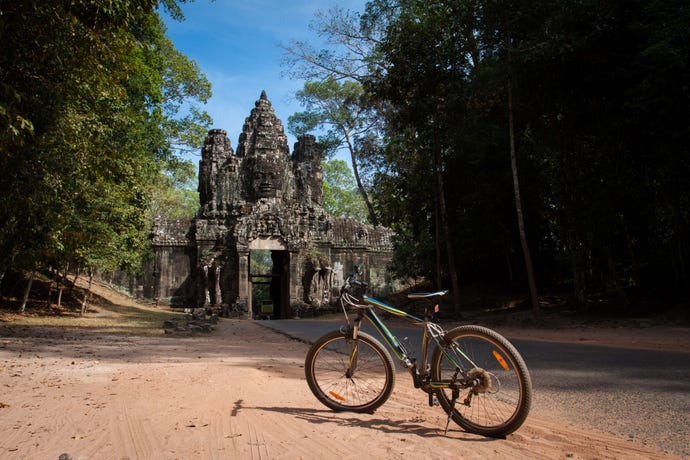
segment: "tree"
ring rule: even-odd
[[[433,230],[421,232],[425,235],[435,235],[437,260],[444,253],[445,263],[437,262],[436,267],[445,266],[455,298],[455,312],[459,315],[458,280],[453,235],[459,233],[448,215],[446,182],[458,183],[448,165],[451,158],[464,152],[462,135],[468,131],[467,107],[471,93],[470,75],[474,65],[472,58],[474,49],[463,40],[464,35],[456,18],[465,12],[440,3],[426,4],[419,2],[406,2],[390,20],[386,35],[377,49],[378,56],[383,60],[385,70],[366,86],[383,107],[392,107],[385,112],[388,137],[401,136],[407,140],[403,143],[417,155],[427,156],[429,161],[414,163],[426,165],[427,170],[420,173],[432,192],[428,194],[433,205],[431,216],[421,216],[425,223]],[[376,8],[370,7],[369,11],[390,11],[391,2],[375,2]],[[406,172],[405,165],[396,164],[395,172]],[[398,175],[394,180],[409,181],[411,177]],[[404,162],[411,161],[403,157]]]
[[[288,125],[290,130],[297,135],[305,134],[317,128],[327,127],[327,132],[318,140],[327,152],[333,152],[342,146],[348,150],[357,187],[367,208],[369,221],[374,225],[378,225],[378,219],[363,183],[359,171],[357,146],[361,138],[371,133],[375,123],[371,111],[363,107],[361,100],[363,94],[362,87],[359,83],[352,81],[339,82],[332,77],[328,77],[324,80],[317,82],[306,82],[303,89],[297,92],[296,97],[307,109],[289,117]]]
[[[179,161],[173,160],[158,173],[158,179],[153,185],[149,219],[164,218],[170,219],[193,218],[199,209],[199,195],[195,188],[197,181],[196,167],[189,161]]]
[[[379,35],[383,33],[382,22],[361,17],[359,13],[336,7],[326,11],[317,11],[310,27],[323,41],[324,48],[317,48],[312,44],[294,40],[283,46],[285,54],[283,63],[291,77],[306,80],[304,88],[296,94],[309,109],[293,116],[293,129],[301,133],[320,127],[330,126],[327,135],[318,140],[327,148],[333,149],[344,145],[350,153],[353,170],[360,192],[367,206],[370,223],[377,225],[379,220],[361,174],[360,164],[370,160],[361,156],[370,143],[379,144],[379,133],[374,116],[378,110],[364,99],[361,85],[375,73],[379,61],[374,57]]]
[[[587,305],[589,296],[613,293],[623,305],[629,302],[626,292],[679,292],[676,283],[689,275],[683,268],[670,274],[664,267],[682,267],[689,250],[678,238],[686,238],[688,229],[687,214],[679,211],[678,204],[686,200],[689,192],[677,180],[689,172],[685,145],[688,135],[687,124],[679,126],[680,104],[687,104],[690,96],[680,81],[688,76],[687,59],[687,29],[690,24],[690,13],[676,2],[586,2],[576,4],[565,2],[535,2],[529,9],[507,2],[495,18],[509,10],[507,28],[511,31],[516,95],[523,122],[522,149],[540,164],[537,180],[543,183],[540,212],[549,226],[543,231],[551,249],[552,273],[561,270],[557,262],[566,261],[575,296],[581,305]]]
[[[351,218],[361,222],[366,221],[367,211],[366,206],[359,192],[351,170],[344,160],[334,159],[324,159],[323,164],[324,185],[323,187],[324,199],[323,197],[324,208],[331,216],[338,217]]]
[[[0,179],[0,219],[3,223],[0,233],[0,268],[35,270],[42,266],[63,266],[70,261],[92,267],[138,269],[148,234],[147,212],[153,183],[174,155],[174,146],[187,142],[198,142],[208,117],[196,109],[180,124],[178,119],[183,101],[205,101],[210,95],[210,86],[196,66],[175,50],[164,34],[164,27],[155,10],[156,1],[58,1],[47,4],[19,0],[0,5],[0,82],[0,135],[2,139],[0,165],[6,172]],[[175,14],[180,13],[175,0],[163,2]]]
[[[375,53],[375,48],[379,43],[378,37],[382,33],[380,21],[362,18],[358,13],[336,7],[326,11],[317,11],[309,28],[325,41],[325,48],[319,49],[309,43],[293,40],[287,45],[281,45],[285,52],[283,63],[291,77],[311,81],[323,81],[331,78],[337,81],[348,80],[363,84],[375,71],[378,61],[372,58]]]
[[[535,278],[545,290],[561,290],[570,283],[575,301],[587,308],[591,298],[616,298],[625,306],[636,296],[662,296],[671,302],[687,298],[690,252],[690,190],[687,186],[690,164],[687,151],[690,135],[685,114],[690,98],[687,90],[690,12],[680,1],[661,2],[653,0],[598,2],[540,1],[534,2],[453,0],[426,2],[414,0],[371,0],[362,15],[348,15],[350,28],[338,28],[344,15],[321,21],[323,31],[349,31],[341,37],[347,44],[361,43],[366,52],[358,54],[347,48],[322,53],[304,46],[292,54],[310,80],[358,81],[364,90],[360,102],[376,112],[375,147],[369,148],[364,135],[357,147],[359,164],[370,166],[371,200],[384,224],[396,230],[395,266],[399,273],[446,279],[455,268],[459,279],[483,292],[529,285],[534,306],[537,299]],[[455,258],[440,269],[440,259],[448,254]],[[348,66],[348,58],[354,58],[359,66]]]
[[[504,7],[497,12],[500,21],[492,31],[488,33],[484,32],[483,40],[491,44],[491,38],[497,36],[497,42],[493,44],[502,56],[505,66],[505,93],[507,102],[508,140],[516,213],[520,243],[523,255],[532,308],[535,315],[539,315],[539,303],[533,264],[527,236],[523,209],[516,148],[513,88],[513,41],[506,17],[508,13]],[[490,21],[483,17],[485,23]],[[486,17],[490,15],[485,12]]]

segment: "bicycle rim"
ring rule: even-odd
[[[504,436],[511,433],[520,427],[526,418],[531,405],[531,381],[525,364],[517,351],[507,340],[495,332],[479,326],[462,326],[448,332],[446,338],[448,345],[442,349],[436,349],[432,358],[432,379],[441,381],[451,379],[458,367],[473,377],[478,384],[473,389],[464,389],[460,391],[451,415],[454,421],[468,431],[487,436]],[[450,389],[437,390],[437,395],[442,406],[447,413],[450,409],[452,393]]]
[[[337,411],[372,412],[386,401],[393,389],[395,376],[391,358],[379,342],[367,334],[360,332],[357,340],[348,339],[341,331],[325,335],[316,341],[308,353],[305,364],[305,372],[308,384],[316,397],[326,406]],[[355,360],[354,372],[350,363]]]

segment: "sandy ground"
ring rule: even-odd
[[[193,337],[125,337],[91,334],[82,330],[31,329],[21,330],[0,327],[0,459],[56,459],[65,452],[75,459],[368,459],[502,458],[529,459],[676,458],[650,446],[560,422],[557,418],[533,411],[523,427],[506,439],[489,439],[467,433],[453,425],[444,435],[445,415],[439,407],[429,408],[424,394],[414,389],[401,369],[393,396],[374,414],[333,413],[319,404],[306,385],[303,362],[308,346],[262,327],[257,321],[222,320],[213,334]],[[548,331],[511,331],[515,334],[548,340],[567,338],[594,343],[639,340],[639,346],[661,348],[687,347],[687,329],[641,336],[639,332],[625,338],[625,332],[603,334],[582,328],[551,335]]]
[[[227,320],[212,335],[187,338],[171,337],[141,338],[88,335],[80,331],[54,332],[0,338],[0,459],[56,459],[65,452],[77,459],[138,459],[153,458],[178,459],[361,458],[446,458],[451,456],[465,458],[670,458],[630,441],[572,426],[532,413],[523,427],[505,440],[487,439],[464,432],[453,426],[447,435],[442,434],[446,417],[440,409],[426,406],[424,395],[413,389],[403,373],[390,400],[372,416],[332,412],[321,406],[309,392],[303,376],[303,358],[308,346],[265,329],[255,322]]]

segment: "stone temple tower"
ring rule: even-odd
[[[311,135],[299,137],[291,155],[283,126],[263,91],[245,121],[235,152],[223,129],[210,130],[203,146],[199,169],[200,210],[193,221],[158,222],[154,230],[153,244],[157,259],[149,274],[151,287],[146,295],[168,304],[224,309],[231,305],[239,305],[249,317],[257,315],[256,299],[252,298],[257,284],[270,285],[264,292],[262,301],[272,303],[273,317],[293,317],[298,311],[327,307],[354,264],[362,262],[367,268],[367,275],[374,289],[385,290],[391,288],[386,268],[392,254],[389,229],[362,224],[349,219],[339,219],[329,216],[323,209],[323,188],[322,151]],[[257,274],[251,264],[251,251],[271,252],[272,272]]]

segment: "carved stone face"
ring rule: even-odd
[[[278,164],[259,157],[254,164],[254,168],[251,174],[252,182],[252,189],[256,198],[270,198],[277,197],[282,185],[282,172]]]
[[[277,193],[278,185],[277,183],[279,179],[273,172],[255,171],[253,174],[253,187],[255,195],[258,198],[276,197]]]

